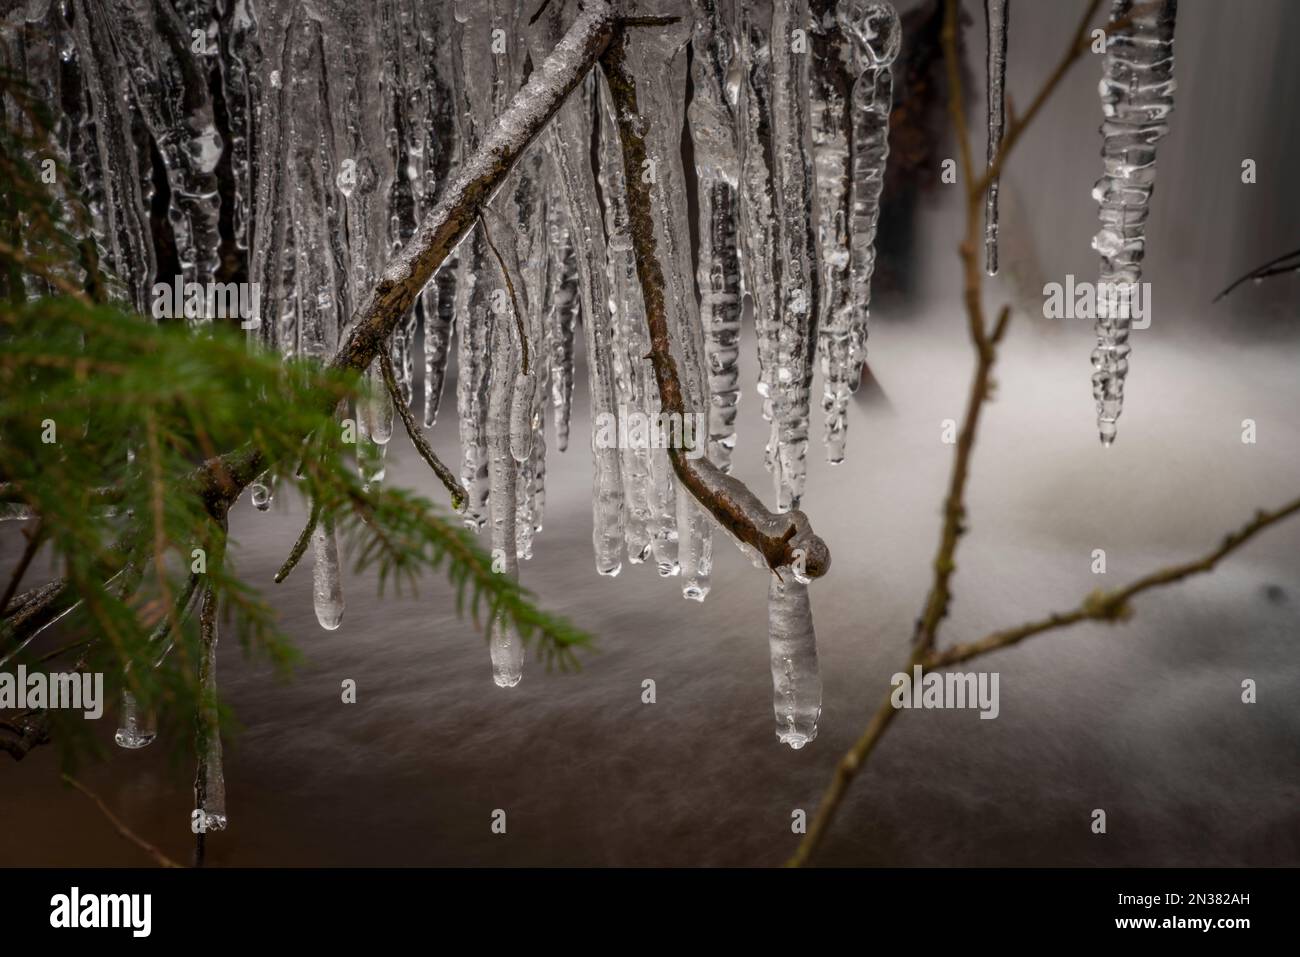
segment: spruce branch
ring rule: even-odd
[[[319,504],[313,500],[307,521],[295,542],[288,556],[274,577],[274,582],[278,584],[282,583],[297,565],[301,559],[310,543],[312,535],[318,525],[320,514]]]

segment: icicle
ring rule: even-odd
[[[518,579],[516,515],[517,505],[517,458],[512,454],[514,394],[516,378],[514,369],[518,353],[514,345],[514,313],[508,308],[492,317],[493,366],[490,379],[487,424],[487,438],[489,451],[491,535],[494,570],[513,579]],[[523,648],[519,635],[502,615],[493,620],[489,642],[494,681],[500,687],[515,687],[522,678]]]
[[[391,439],[393,433],[394,417],[393,401],[387,390],[376,358],[367,373],[367,394],[359,400],[358,423],[364,422],[364,432],[371,441],[378,445],[386,445]]]
[[[510,414],[509,435],[511,453],[515,461],[522,464],[530,460],[533,438],[533,413],[536,376],[531,371],[527,373],[521,372],[515,378]]]
[[[436,424],[447,366],[455,312],[457,263],[453,260],[444,265],[424,295],[422,313],[423,317],[425,389],[424,428],[431,428]]]
[[[699,237],[697,276],[709,374],[710,403],[708,457],[725,472],[729,472],[735,441],[735,421],[739,394],[739,338],[742,298],[737,228],[739,163],[734,112],[725,92],[734,54],[731,30],[733,0],[704,0],[698,7],[692,40],[693,60],[693,96],[688,110],[698,179]]]
[[[172,6],[114,4],[112,32],[115,47],[127,68],[131,106],[149,129],[165,169],[170,195],[169,219],[179,266],[186,281],[210,282],[218,268],[220,200],[217,191],[216,167],[224,146],[215,125],[208,83],[207,49],[213,24],[207,11],[194,10],[190,23]],[[201,34],[195,41],[191,31]]]
[[[486,292],[479,278],[487,265],[486,252],[480,231],[476,229],[463,246],[460,262],[461,272],[457,281],[458,351],[457,398],[458,426],[462,453],[461,482],[468,494],[463,516],[466,525],[473,529],[481,528],[485,520],[488,494],[486,436],[486,412],[488,360],[488,309]]]
[[[779,292],[775,300],[776,364],[771,398],[777,434],[776,483],[780,510],[797,509],[805,484],[810,394],[820,289],[820,260],[816,242],[814,179],[810,140],[808,55],[795,49],[808,18],[807,0],[773,0],[771,46],[773,169],[777,247],[777,281]]]
[[[115,734],[115,744],[125,749],[141,749],[151,744],[157,735],[157,723],[154,713],[140,708],[136,699],[130,692],[123,690],[121,700],[121,723]]]
[[[990,167],[997,157],[1003,139],[1007,42],[1011,0],[985,0],[985,10],[987,45],[987,160]],[[985,235],[986,271],[990,277],[998,273],[998,200],[999,182],[995,176],[988,184],[985,212]]]
[[[768,595],[770,656],[774,695],[773,702],[776,721],[776,733],[780,741],[798,751],[816,738],[822,705],[822,683],[817,658],[816,639],[807,585],[796,578],[788,567],[780,570],[784,581],[772,576]]]
[[[847,381],[856,308],[851,296],[849,231],[852,177],[849,138],[853,122],[851,93],[856,71],[850,71],[852,54],[848,33],[836,21],[837,0],[812,0],[811,130],[816,172],[818,234],[822,263],[822,296],[817,321],[819,334],[818,351],[824,382],[825,439],[828,459],[833,465],[843,460],[847,399],[852,384]],[[851,4],[845,0],[846,19]]]
[[[559,212],[560,201],[548,204],[550,240],[548,244],[549,308],[545,316],[551,345],[550,362],[552,385],[552,398],[557,447],[560,452],[567,451],[574,379],[574,334],[581,307],[578,289],[578,264],[571,231]]]
[[[463,518],[468,526],[479,529],[487,518],[490,486],[487,439],[488,387],[493,360],[489,348],[491,296],[505,290],[488,288],[479,278],[497,271],[479,228],[472,237],[460,246],[461,273],[457,280],[458,378],[458,408],[462,455],[461,480],[469,494]],[[523,64],[518,47],[522,34],[516,21],[522,13],[520,6],[507,0],[491,0],[472,4],[460,2],[454,7],[455,83],[464,143],[471,149],[520,84]],[[494,195],[491,208],[509,223],[519,221],[513,193],[518,181],[518,172]]]
[[[80,159],[80,181],[96,186],[88,200],[105,264],[126,284],[127,297],[141,314],[151,314],[149,288],[157,268],[148,209],[153,197],[147,147],[134,136],[131,105],[122,95],[119,81],[124,71],[111,44],[115,31],[107,8],[87,0],[72,0],[72,20],[76,44],[76,58],[87,93],[85,108],[81,115],[74,156]]]
[[[742,282],[752,298],[759,372],[756,390],[762,398],[762,414],[771,426],[763,460],[769,472],[776,472],[777,435],[773,414],[779,336],[775,321],[775,281],[780,269],[776,241],[774,173],[770,162],[773,148],[771,106],[771,45],[769,41],[770,22],[756,5],[742,2],[738,5],[738,62],[741,75],[735,78],[737,127],[741,154],[740,200]]]
[[[345,608],[342,587],[338,548],[333,522],[322,519],[313,532],[312,541],[314,559],[313,578],[314,605],[317,619],[322,628],[329,631],[336,630],[341,624]]]
[[[1103,446],[1114,443],[1117,420],[1122,410],[1124,382],[1127,374],[1133,290],[1141,278],[1141,265],[1145,251],[1145,229],[1156,172],[1156,143],[1167,134],[1175,89],[1173,45],[1177,2],[1172,0],[1153,5],[1114,0],[1111,22],[1131,16],[1131,26],[1108,38],[1100,92],[1105,120],[1101,126],[1105,174],[1093,188],[1093,197],[1100,205],[1101,228],[1091,244],[1101,256],[1096,328],[1097,346],[1092,355],[1094,397],[1097,403],[1099,433]]]
[[[841,33],[851,42],[853,79],[850,97],[851,137],[848,243],[848,297],[839,298],[833,286],[825,315],[829,326],[821,331],[819,344],[824,381],[823,407],[828,460],[832,463],[842,462],[847,434],[847,408],[850,395],[858,389],[866,356],[867,326],[875,261],[875,235],[888,150],[888,124],[892,101],[892,65],[901,44],[901,26],[891,4],[854,2],[839,7]]]
[[[203,826],[205,831],[224,830],[228,824],[222,747],[217,706],[218,700],[216,677],[216,652],[218,640],[217,609],[215,592],[210,587],[204,591],[200,619],[201,644],[199,670],[200,707],[199,760],[195,783],[196,808],[203,812]]]

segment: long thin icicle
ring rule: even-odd
[[[508,303],[504,309],[494,314],[491,321],[493,362],[490,376],[487,427],[491,493],[489,497],[493,562],[499,573],[518,579],[516,518],[518,465],[511,449],[511,414],[515,385],[515,370],[517,351],[514,344],[514,315]],[[524,654],[521,638],[502,615],[493,622],[489,642],[494,681],[500,687],[514,687],[521,681]],[[500,250],[504,240],[499,234],[494,241]]]
[[[1010,0],[985,0],[985,10],[987,45],[987,161],[990,165],[995,161],[1002,143],[1005,112],[1005,87],[1007,44],[1010,12]],[[999,181],[994,177],[988,184],[985,212],[985,235],[986,271],[990,277],[998,273],[998,236],[999,220],[998,207]]]
[[[843,460],[847,432],[847,408],[850,395],[858,388],[865,362],[872,283],[875,261],[875,237],[888,150],[889,116],[892,104],[892,65],[901,43],[900,23],[892,4],[849,2],[839,8],[839,25],[850,45],[853,80],[850,103],[851,123],[850,184],[848,232],[849,258],[847,300],[835,300],[826,314],[831,328],[822,330],[820,345],[824,384],[823,407],[828,460],[834,464]]]
[[[769,471],[776,473],[776,441],[772,398],[780,391],[776,383],[778,340],[775,316],[776,279],[779,268],[776,239],[771,102],[771,66],[770,21],[757,4],[737,3],[737,65],[741,76],[735,78],[737,126],[741,157],[740,184],[741,265],[744,287],[752,299],[759,374],[756,389],[762,399],[762,416],[772,424],[773,430],[765,448],[765,464]]]
[[[797,508],[805,485],[810,397],[820,291],[820,259],[815,228],[815,187],[811,147],[809,57],[796,48],[809,18],[807,0],[773,0],[771,33],[773,162],[778,261],[776,308],[776,369],[772,402],[777,434],[776,485],[779,508],[783,511]]]
[[[850,242],[852,176],[850,136],[853,127],[852,92],[856,72],[851,41],[835,18],[839,0],[812,0],[811,128],[816,172],[818,232],[822,264],[822,293],[818,323],[818,353],[824,381],[825,438],[828,460],[835,465],[843,459],[848,394],[853,385],[848,379],[858,305],[852,300]],[[846,10],[852,5],[845,0]]]
[[[1105,120],[1101,127],[1105,173],[1093,189],[1093,197],[1100,205],[1101,228],[1091,245],[1101,256],[1101,264],[1096,327],[1097,345],[1093,353],[1093,391],[1098,410],[1098,427],[1102,445],[1112,445],[1123,403],[1124,382],[1127,376],[1133,293],[1140,280],[1145,248],[1145,229],[1156,172],[1156,143],[1168,133],[1175,88],[1173,46],[1177,1],[1170,0],[1154,5],[1115,0],[1110,19],[1132,18],[1130,26],[1108,38],[1100,92]]]
[[[729,471],[736,438],[735,422],[739,397],[739,341],[742,299],[738,242],[738,199],[739,161],[733,107],[727,96],[727,83],[735,53],[732,36],[733,0],[701,0],[697,7],[692,45],[693,97],[688,109],[698,183],[699,218],[697,278],[708,365],[710,394],[708,456],[725,472]]]

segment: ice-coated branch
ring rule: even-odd
[[[451,494],[452,509],[459,509],[466,500],[467,493],[453,474],[437,457],[429,445],[406,403],[399,401],[400,394],[391,358],[386,350],[380,353],[380,367],[385,385],[392,397],[399,416],[413,445],[438,478]]]
[[[646,161],[646,121],[638,111],[635,79],[628,70],[625,59],[625,36],[619,30],[599,58],[611,92],[623,156],[631,236],[644,303],[651,348],[650,357],[656,379],[663,413],[685,414],[682,387],[672,353],[665,303],[665,279],[653,228],[650,190],[640,174]],[[804,512],[797,510],[784,514],[772,514],[749,488],[705,458],[692,461],[681,447],[668,450],[674,471],[682,485],[739,541],[757,550],[772,570],[801,563],[808,578],[824,576],[830,565],[830,552],[823,540],[813,532]]]
[[[536,68],[446,187],[439,202],[400,251],[392,257],[350,321],[331,365],[363,373],[378,355],[425,285],[466,235],[512,168],[606,48],[614,29],[614,15],[607,0],[589,0],[550,56]],[[196,476],[200,492],[211,509],[234,500],[267,466],[259,452],[249,446],[203,464]]]

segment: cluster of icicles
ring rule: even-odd
[[[450,170],[473,148],[577,13],[576,0],[375,0],[61,0],[30,0],[5,22],[5,59],[63,110],[53,144],[87,191],[105,260],[124,284],[123,297],[146,312],[158,265],[155,238],[161,199],[185,282],[208,282],[232,255],[262,296],[257,343],[288,356],[330,357],[349,318],[385,262],[433,207]],[[891,4],[847,0],[624,0],[620,13],[676,17],[667,25],[630,30],[627,53],[646,130],[655,240],[665,267],[665,306],[687,407],[706,418],[708,457],[727,470],[735,444],[740,323],[744,296],[752,301],[763,417],[771,426],[765,456],[779,510],[797,508],[805,485],[815,361],[823,375],[822,422],[829,462],[844,460],[848,400],[861,379],[900,25]],[[650,559],[693,600],[708,594],[714,522],[677,484],[665,450],[596,441],[595,423],[660,412],[629,226],[623,166],[609,92],[597,69],[579,86],[493,198],[482,220],[426,288],[390,345],[402,402],[415,403],[420,378],[425,428],[436,424],[453,349],[466,523],[489,530],[492,549],[513,577],[542,529],[549,416],[553,446],[566,450],[575,377],[575,337],[582,329],[593,427],[593,546],[599,575]],[[1108,43],[1103,82],[1105,176],[1096,187],[1104,228],[1096,239],[1104,277],[1137,278],[1157,141],[1171,107],[1173,0],[1136,10],[1131,27]],[[782,569],[769,588],[769,633],[778,737],[796,749],[815,738],[822,693],[807,582],[798,569]],[[1104,440],[1119,412],[1128,349],[1125,317],[1099,321],[1094,381]],[[380,483],[395,413],[375,368],[373,399],[355,410],[365,481]],[[322,627],[339,628],[344,610],[335,529],[323,523],[313,535],[315,609]],[[1008,0],[987,0],[990,162],[1001,142]],[[489,650],[496,684],[513,687],[521,678],[523,651],[519,637],[497,622]],[[153,739],[147,717],[127,701],[119,744],[138,748]],[[988,271],[996,272],[997,183],[987,194]],[[254,506],[269,508],[276,478],[266,474],[250,488]],[[694,257],[687,208],[688,176],[693,175],[699,215]],[[682,130],[691,136],[696,169],[682,168]],[[1128,0],[1116,0],[1113,18],[1130,15]]]

